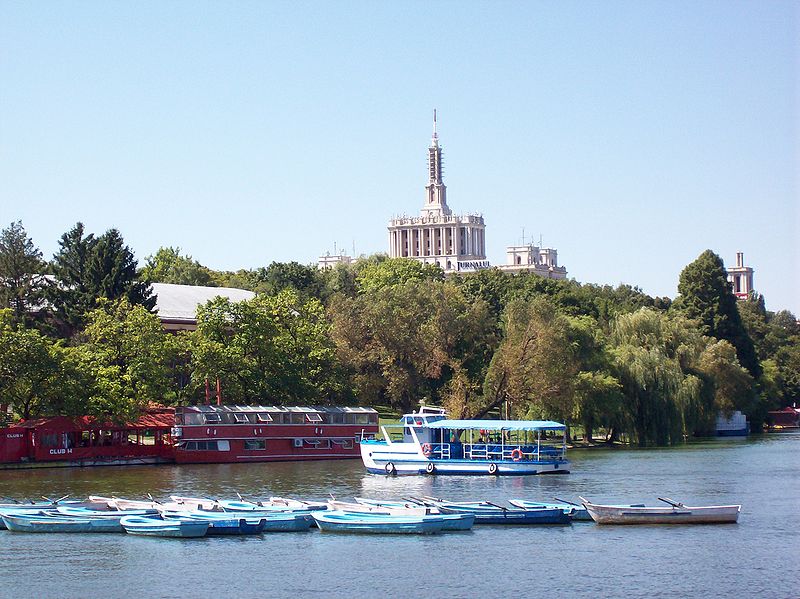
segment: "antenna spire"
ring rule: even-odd
[[[437,111],[438,110],[434,109],[433,114],[433,134],[432,139],[436,142],[438,138],[437,129]]]

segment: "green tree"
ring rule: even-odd
[[[198,328],[192,338],[192,384],[199,394],[207,381],[220,380],[224,399],[229,403],[326,403],[341,397],[342,391],[334,360],[334,347],[328,336],[328,326],[322,304],[314,298],[303,298],[294,289],[286,289],[274,296],[260,295],[250,301],[232,302],[226,298],[216,298],[198,309]]]
[[[122,421],[134,420],[150,402],[161,403],[173,388],[170,366],[173,360],[167,338],[158,318],[141,305],[133,305],[124,297],[115,301],[101,299],[98,308],[88,313],[86,326],[82,335],[82,343],[76,349],[81,368],[92,380],[88,394],[87,413],[97,416]]]
[[[0,310],[0,395],[21,418],[25,419],[51,413],[54,401],[58,395],[60,367],[58,354],[52,342],[35,330],[13,325],[13,314],[10,309]]]
[[[737,300],[731,289],[723,263],[720,257],[710,250],[707,250],[681,272],[678,289],[680,296],[673,305],[688,317],[699,322],[703,334],[728,341],[735,347],[739,361],[756,379],[760,376],[761,369],[753,344],[741,320],[737,306]]]
[[[156,254],[146,257],[146,263],[141,272],[141,279],[151,282],[204,286],[215,286],[211,271],[188,255],[180,255],[180,248],[166,247],[160,247]]]
[[[147,281],[140,281],[137,276],[137,263],[131,250],[125,243],[118,230],[112,228],[98,238],[89,259],[87,266],[88,279],[97,298],[101,297],[111,300],[125,298],[130,304],[143,306],[148,310],[153,308],[157,299],[152,294],[152,289]]]
[[[377,262],[369,262],[359,266],[356,282],[360,292],[364,292],[380,290],[391,286],[398,285],[412,281],[444,281],[443,271],[439,266],[432,264],[426,264],[407,258],[392,258]]]
[[[13,310],[14,320],[18,323],[24,323],[31,320],[30,312],[32,308],[39,308],[42,300],[45,283],[43,276],[44,266],[41,252],[27,235],[20,221],[10,223],[9,227],[0,232],[0,307],[8,307]]]

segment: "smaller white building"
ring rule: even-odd
[[[567,275],[566,267],[558,266],[557,250],[552,248],[541,248],[532,244],[514,246],[508,246],[506,252],[506,264],[496,267],[503,271],[512,273],[527,272],[554,279],[565,279]]]
[[[753,281],[753,268],[744,265],[743,252],[737,252],[736,257],[736,266],[727,269],[727,275],[729,283],[731,283],[734,295],[741,300],[746,300],[750,297],[754,290]]]
[[[318,262],[318,269],[323,270],[334,268],[338,264],[352,264],[352,257],[343,254],[331,255],[330,252],[326,252],[326,254],[319,257]]]

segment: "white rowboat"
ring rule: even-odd
[[[668,499],[658,498],[670,505],[665,507],[655,506],[606,505],[594,504],[581,497],[583,505],[596,523],[601,524],[701,524],[736,523],[741,509],[741,505],[705,506],[688,506]]]

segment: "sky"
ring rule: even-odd
[[[709,248],[731,266],[741,250],[769,310],[789,309],[800,316],[800,141],[800,4],[791,1],[475,2],[147,2],[37,2],[0,0],[0,228],[19,220],[47,259],[58,250],[58,238],[80,220],[96,235],[116,226],[141,263],[161,246],[177,247],[211,269],[228,270],[266,266],[274,261],[312,262],[334,248],[358,255],[388,251],[387,223],[396,214],[418,214],[423,205],[433,108],[437,109],[449,205],[455,211],[484,214],[488,260],[504,264],[506,246],[532,240],[554,248],[569,277],[585,283],[637,285],[651,295],[675,297],[680,270]]]

